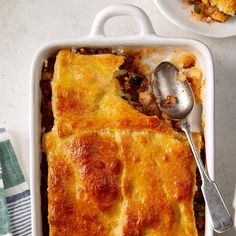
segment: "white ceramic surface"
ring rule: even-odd
[[[156,5],[163,15],[164,15],[172,22],[183,29],[189,31],[202,35],[210,37],[219,38],[224,38],[236,35],[236,17],[231,17],[227,22],[223,23],[214,22],[210,24],[205,23],[198,21],[191,16],[191,12],[192,6],[188,6],[184,1],[185,0],[170,0],[172,1],[164,0],[153,0]]]
[[[209,174],[213,180],[214,176],[214,105],[214,91],[213,68],[212,58],[210,52],[206,46],[198,41],[179,38],[166,38],[158,37],[154,32],[149,19],[141,9],[127,5],[115,5],[107,8],[102,11],[95,17],[90,34],[86,37],[78,39],[73,39],[54,41],[46,44],[39,49],[35,55],[32,67],[31,80],[31,117],[30,124],[31,128],[30,133],[30,167],[31,171],[30,175],[31,179],[32,203],[32,213],[33,235],[41,236],[41,221],[40,198],[40,163],[41,153],[40,142],[41,132],[40,121],[41,117],[40,112],[40,104],[41,94],[39,86],[39,82],[41,77],[41,70],[44,60],[52,53],[62,48],[76,48],[81,46],[100,47],[122,46],[165,47],[170,46],[187,48],[196,55],[201,65],[206,83],[204,88],[203,115],[206,122],[206,126],[204,131],[206,144],[206,154]],[[128,15],[134,17],[137,21],[141,29],[139,34],[130,36],[120,37],[106,37],[104,33],[104,24],[109,18],[116,15]],[[206,216],[206,236],[212,236],[213,234],[208,213]]]

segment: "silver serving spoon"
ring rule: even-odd
[[[211,180],[206,171],[202,162],[199,154],[195,145],[192,135],[190,131],[190,125],[187,119],[188,116],[192,110],[194,105],[194,98],[193,93],[189,84],[186,80],[182,81],[178,79],[179,74],[179,70],[172,64],[168,62],[162,62],[156,69],[152,77],[151,81],[151,85],[153,92],[156,97],[161,110],[165,112],[170,119],[179,121],[182,129],[185,133],[189,142],[194,156],[196,160],[199,171],[201,175],[202,181],[202,190],[204,198],[209,210],[211,217],[213,225],[214,230],[219,233],[223,233],[231,228],[233,223],[230,215],[219,191],[215,183]]]

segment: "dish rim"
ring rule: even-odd
[[[186,46],[194,48],[201,53],[206,63],[207,72],[206,87],[209,91],[208,95],[204,101],[207,110],[205,119],[206,123],[205,133],[206,149],[206,157],[208,165],[208,171],[211,178],[214,179],[214,73],[212,56],[210,51],[206,45],[198,41],[184,38],[166,38],[158,36],[154,32],[150,21],[146,14],[139,8],[125,4],[120,4],[107,7],[97,14],[94,21],[90,35],[77,39],[68,39],[52,41],[45,44],[39,48],[34,57],[31,69],[30,92],[30,174],[31,196],[32,201],[31,205],[32,215],[32,235],[42,235],[42,228],[40,202],[40,172],[40,158],[35,158],[40,156],[41,150],[40,144],[41,134],[41,128],[40,124],[41,120],[40,108],[41,96],[39,84],[42,66],[46,58],[55,51],[64,48],[76,48],[84,46],[93,47],[98,47],[121,46],[127,47],[136,46],[148,47],[155,46]],[[141,28],[141,33],[137,35],[118,37],[106,37],[104,34],[104,24],[109,18],[120,15],[130,15],[137,19]],[[213,232],[210,222],[209,212],[206,211],[205,235],[212,236]]]

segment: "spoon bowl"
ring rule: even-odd
[[[181,81],[179,74],[179,70],[172,64],[168,62],[162,62],[156,69],[152,77],[152,84],[153,92],[157,100],[160,105],[161,110],[162,110],[167,114],[170,119],[177,120],[181,120],[186,118],[192,110],[194,105],[194,98],[192,90],[189,84],[186,79]]]

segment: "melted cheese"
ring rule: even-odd
[[[59,52],[56,60],[54,77],[52,83],[53,105],[53,111],[55,119],[53,130],[43,136],[43,146],[47,154],[49,170],[48,185],[48,218],[51,236],[61,235],[100,236],[127,236],[132,235],[163,236],[167,235],[184,236],[192,236],[197,235],[193,209],[193,200],[195,185],[195,177],[196,165],[187,141],[184,135],[176,132],[164,122],[155,117],[149,117],[141,114],[120,97],[121,91],[118,82],[113,78],[113,74],[123,62],[123,57],[111,55],[96,55],[88,56],[80,55],[64,50]],[[201,145],[201,136],[195,133],[194,137],[199,149]]]
[[[236,0],[210,0],[211,3],[216,6],[219,10],[228,15],[230,15],[234,16],[236,12]]]

